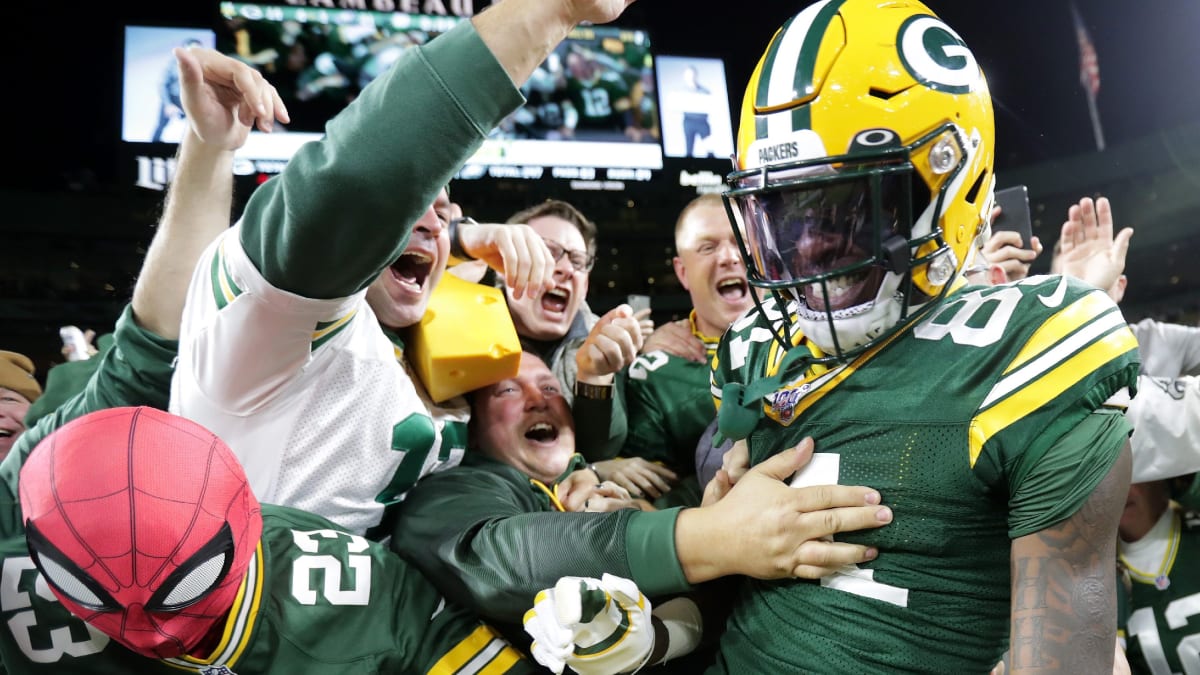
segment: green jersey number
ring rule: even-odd
[[[5,558],[0,576],[0,610],[6,613],[16,611],[8,620],[7,624],[19,649],[33,663],[55,663],[65,656],[80,657],[98,653],[104,649],[110,640],[108,636],[68,613],[66,609],[58,606],[64,616],[62,621],[54,621],[55,626],[39,625],[30,595],[30,589],[43,600],[57,604],[57,600],[30,558],[26,557]],[[75,640],[72,634],[80,636],[87,635],[86,639]]]
[[[1130,614],[1127,629],[1130,635],[1137,637],[1143,656],[1153,675],[1172,675],[1172,670],[1166,658],[1152,607],[1144,607]],[[1200,614],[1200,593],[1196,593],[1175,600],[1168,604],[1164,614],[1168,627],[1173,630],[1181,629],[1188,624],[1190,618]],[[1175,652],[1186,675],[1200,675],[1200,634],[1193,634],[1180,639]]]
[[[369,548],[368,540],[353,534],[333,530],[293,531],[294,544],[305,554],[297,557],[293,564],[292,596],[303,605],[316,605],[318,593],[312,586],[312,572],[318,570],[323,572],[322,594],[331,605],[367,605],[370,599],[371,577],[371,557],[361,554]],[[335,540],[346,539],[345,549],[348,555],[336,556],[318,553],[320,546],[318,538]],[[352,571],[352,588],[342,589],[342,571],[344,565]]]
[[[389,484],[375,499],[379,504],[390,505],[400,501],[404,494],[415,485],[424,472],[437,435],[435,421],[427,414],[413,413],[393,428],[392,450],[405,453]],[[467,424],[453,420],[446,420],[442,427],[437,462],[447,462],[456,452],[461,456],[467,445]]]

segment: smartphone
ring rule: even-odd
[[[644,309],[649,309],[651,306],[651,300],[650,296],[642,294],[629,294],[627,297],[626,303],[630,306],[635,314]]]
[[[1001,208],[1001,213],[991,225],[992,232],[1005,230],[1017,232],[1021,237],[1023,248],[1027,250],[1032,250],[1032,221],[1027,186],[1020,185],[995,191],[995,204]]]

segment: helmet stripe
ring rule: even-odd
[[[818,52],[829,25],[846,0],[824,0],[805,9],[786,23],[771,44],[764,59],[762,71],[770,77],[759,80],[755,106],[760,110],[773,104],[778,105],[812,93],[814,71]],[[800,106],[791,116],[781,115],[770,120],[769,124],[791,125],[792,129],[772,127],[771,134],[785,134],[791,131],[811,127],[809,111],[806,106]]]

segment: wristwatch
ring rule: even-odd
[[[592,400],[604,401],[612,399],[613,384],[609,384],[601,385],[591,384],[576,380],[573,388],[574,396]]]
[[[451,219],[447,227],[450,246],[449,252],[452,257],[461,261],[467,261],[475,259],[464,251],[460,238],[460,225],[474,225],[478,224],[475,220],[469,217]]]

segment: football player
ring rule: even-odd
[[[682,210],[676,222],[674,269],[694,305],[688,319],[691,333],[705,345],[707,359],[700,363],[659,349],[639,356],[626,372],[625,392],[628,399],[628,434],[623,455],[663,463],[619,473],[619,467],[607,468],[622,460],[596,463],[602,478],[610,478],[632,492],[656,497],[671,490],[674,494],[660,505],[699,505],[701,488],[694,479],[696,445],[715,415],[709,385],[709,360],[715,354],[720,337],[735,319],[753,306],[746,270],[720,197],[714,194],[697,197]],[[669,482],[676,474],[682,478],[676,493]],[[654,467],[672,469],[674,473],[666,476]]]
[[[1200,557],[1200,515],[1171,499],[1175,487],[1187,490],[1179,497],[1195,499],[1197,486],[1193,474],[1173,480],[1159,480],[1131,485],[1119,526],[1120,541],[1118,545],[1127,601],[1122,617],[1128,657],[1134,672],[1164,675],[1195,670],[1198,663],[1193,637],[1200,629],[1200,620],[1193,609],[1200,590],[1200,575],[1195,564]]]
[[[194,673],[206,675],[264,673],[480,673],[533,672],[533,666],[485,625],[444,601],[421,576],[382,546],[340,529],[325,519],[289,508],[258,504],[235,457],[220,439],[193,422],[152,408],[115,408],[81,416],[43,439],[28,457],[16,484],[7,479],[0,488],[0,553],[2,582],[0,652],[7,673]]]
[[[1120,312],[1104,292],[1065,277],[1032,277],[1015,284],[965,288],[960,272],[992,208],[994,140],[992,104],[983,72],[959,35],[916,0],[882,4],[868,0],[822,0],[804,9],[777,32],[752,75],[743,102],[735,172],[728,178],[727,206],[737,225],[751,284],[769,295],[724,335],[712,366],[722,434],[745,439],[754,465],[812,435],[821,451],[793,484],[866,483],[878,488],[896,513],[892,525],[840,538],[879,546],[880,557],[818,581],[748,582],[728,622],[715,672],[988,672],[1011,642],[1010,671],[1108,672],[1112,669],[1115,607],[1114,535],[1129,481],[1128,423],[1102,403],[1136,381],[1137,344]]]
[[[566,70],[566,90],[568,95],[567,126],[572,134],[591,141],[602,136],[596,132],[612,132],[616,134],[636,134],[630,84],[615,70],[603,63],[597,55],[581,49],[569,51],[565,56]]]
[[[616,17],[631,0],[544,3],[532,0],[506,0],[426,44],[409,49],[328,125],[324,139],[303,146],[280,175],[255,190],[240,220],[205,253],[193,276],[180,344],[179,364],[172,382],[171,410],[204,424],[233,447],[260,499],[313,511],[360,535],[381,522],[385,507],[398,501],[422,475],[457,464],[465,448],[467,407],[460,401],[436,408],[403,361],[403,341],[397,330],[417,323],[451,253],[484,258],[503,275],[516,296],[537,292],[550,283],[554,265],[544,243],[529,227],[469,226],[452,233],[445,218],[449,202],[442,188],[481,144],[488,131],[523,102],[517,87],[578,21],[606,22]],[[397,126],[397,118],[419,121]]]

